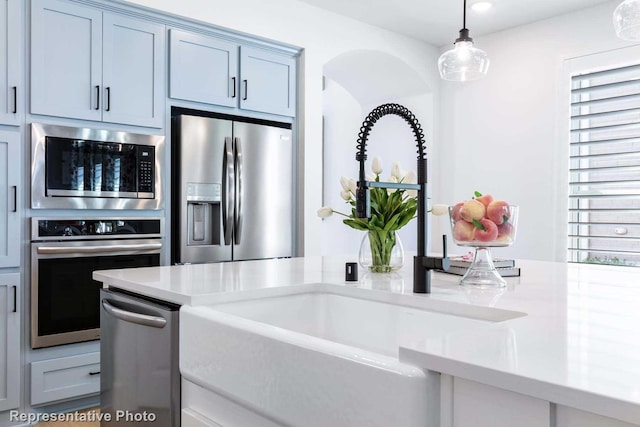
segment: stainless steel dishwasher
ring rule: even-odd
[[[118,290],[102,289],[100,293],[101,363],[101,383],[100,404],[103,415],[101,426],[136,426],[147,424],[157,427],[180,427],[180,379],[178,359],[179,306]]]

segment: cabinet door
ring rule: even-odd
[[[102,11],[80,6],[58,0],[32,0],[31,57],[31,113],[91,120],[101,120],[102,114],[100,102],[102,59],[101,47],[102,29]]]
[[[479,383],[454,377],[453,382],[452,399],[453,407],[451,412],[452,416],[452,427],[509,427],[513,426],[526,427],[550,427],[550,404],[546,401]]]
[[[20,245],[19,196],[18,185],[20,177],[19,164],[19,132],[0,131],[0,268],[19,266],[20,256]]]
[[[253,48],[241,47],[240,72],[241,79],[240,92],[240,108],[288,116],[295,116],[295,83],[296,79],[295,64],[295,59],[289,56],[281,55]]]
[[[103,83],[104,87],[103,106],[103,120],[109,122],[154,127],[162,127],[164,114],[164,26],[117,15],[104,13],[103,26]]]
[[[20,387],[20,327],[19,320],[20,316],[19,309],[19,273],[0,274],[0,412],[19,407]]]
[[[21,117],[20,110],[18,104],[19,95],[25,89],[19,85],[19,80],[21,73],[22,56],[21,41],[22,16],[20,0],[0,0],[0,28],[4,28],[0,33],[0,123],[12,125],[18,125]]]
[[[169,89],[171,98],[232,107],[237,106],[237,89],[238,45],[213,38],[171,29],[170,34],[170,84]]]

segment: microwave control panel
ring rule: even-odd
[[[152,199],[153,198],[154,190],[154,180],[155,172],[154,168],[155,158],[155,148],[151,146],[138,146],[138,192],[140,197],[142,193],[148,193]]]

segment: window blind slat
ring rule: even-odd
[[[599,145],[603,144],[612,143],[636,142],[640,142],[640,133],[638,136],[634,136],[621,138],[615,138],[597,139],[586,141],[574,141],[570,142],[570,145],[575,146],[582,146]]]
[[[620,88],[625,88],[635,86],[640,86],[640,77],[632,80],[604,84],[587,87],[572,89],[571,91],[572,95],[578,94],[591,93],[595,93],[606,90]]]
[[[632,65],[599,71],[581,74],[576,74],[571,77],[571,81],[575,82],[610,76],[620,75],[628,72],[632,72],[637,71],[640,75],[640,64]]]
[[[628,123],[611,125],[597,126],[571,129],[571,133],[581,133],[597,131],[608,130],[616,130],[635,129],[639,129],[640,122],[634,122],[632,123]]]
[[[636,112],[640,112],[640,108],[630,108],[628,109],[613,110],[595,113],[575,115],[571,115],[571,119],[576,120],[583,120],[589,118],[612,117],[616,117],[625,114]]]
[[[638,170],[640,173],[640,165],[630,165],[628,166],[613,166],[601,167],[579,168],[581,167],[575,168],[569,168],[570,172],[576,172],[597,171],[603,172],[610,171],[629,171]],[[584,183],[583,181],[578,183]],[[614,182],[619,182],[617,181],[611,181]],[[599,180],[595,182],[600,182]],[[592,181],[587,181],[590,182]]]
[[[608,153],[590,154],[572,155],[568,158],[577,160],[588,159],[596,159],[609,158],[613,157],[617,159],[625,159],[629,157],[633,158],[637,157],[640,161],[640,156],[638,152],[632,151],[627,152],[610,152]]]
[[[640,93],[634,93],[632,94],[618,96],[606,97],[592,100],[588,100],[572,102],[570,106],[574,107],[595,106],[610,103],[616,103],[620,102],[636,100],[640,100]]]

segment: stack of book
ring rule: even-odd
[[[509,277],[520,276],[520,268],[515,266],[515,260],[511,259],[498,258],[494,258],[493,262],[496,269],[502,277]],[[472,260],[467,256],[453,256],[449,258],[451,262],[449,270],[445,271],[448,273],[462,276],[466,273],[472,262]]]

